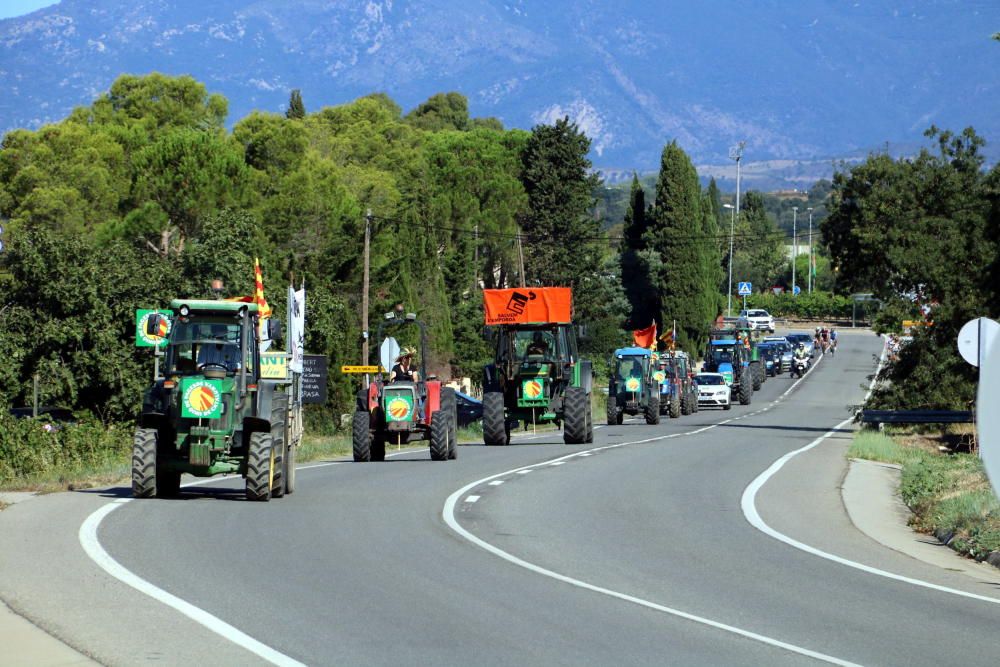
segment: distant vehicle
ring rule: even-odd
[[[791,343],[787,338],[783,336],[779,337],[769,337],[765,338],[762,344],[773,345],[780,359],[780,364],[776,371],[780,374],[790,370],[794,352],[795,344]]]
[[[764,361],[766,374],[771,377],[775,376],[780,372],[781,364],[781,351],[779,347],[780,344],[775,342],[763,342],[757,344],[761,357]]]
[[[42,429],[49,431],[53,431],[60,430],[65,425],[75,424],[77,420],[71,410],[64,408],[48,406],[38,407],[38,413],[37,420],[43,424]],[[14,418],[32,418],[34,410],[30,407],[11,408],[9,412]]]
[[[799,342],[803,342],[807,351],[809,354],[810,358],[814,358],[816,354],[816,350],[814,348],[814,338],[812,334],[799,332],[801,333],[786,334],[786,338],[793,344],[793,347],[797,347]]]
[[[766,310],[758,309],[747,309],[740,312],[738,319],[738,326],[746,327],[758,331],[767,331],[771,333],[775,332],[774,319]]]
[[[461,392],[456,391],[457,415],[457,426],[460,428],[466,427],[481,419],[483,414],[483,406],[482,401]]]
[[[694,380],[698,387],[699,398],[698,398],[699,406],[714,406],[721,407],[725,410],[731,410],[730,393],[730,388],[724,376],[720,373],[700,373],[694,376]]]

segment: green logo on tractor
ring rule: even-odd
[[[166,337],[169,333],[171,328],[171,322],[167,316],[167,313],[155,310],[136,310],[136,326],[135,347],[153,347],[166,345],[167,341]],[[152,336],[146,333],[146,323],[150,316],[158,313],[164,315],[160,327],[160,335]]]
[[[641,383],[639,378],[634,377],[630,377],[626,379],[625,386],[626,390],[630,392],[638,392],[640,389]]]
[[[536,400],[544,398],[544,380],[539,378],[534,379],[524,380],[522,383],[522,395],[524,399],[531,400]]]
[[[222,413],[222,396],[221,381],[191,378],[182,380],[181,391],[181,416],[185,418],[212,419],[220,417]]]
[[[410,421],[414,413],[413,396],[407,392],[386,396],[385,405],[386,419],[391,422]]]
[[[653,375],[654,379],[657,383],[662,383],[666,380],[666,375],[665,371],[661,370],[656,370]]]

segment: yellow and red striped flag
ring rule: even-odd
[[[259,327],[259,337],[262,343],[261,348],[261,352],[265,351],[270,344],[270,340],[267,336],[267,321],[271,316],[272,312],[264,297],[264,293],[262,271],[259,263],[259,259],[255,257],[254,271],[255,277],[254,302],[258,305]]]

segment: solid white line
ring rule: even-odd
[[[550,464],[552,466],[560,466],[565,464],[565,461],[556,461]]]
[[[525,470],[521,470],[517,471],[517,474],[521,475],[525,475],[530,473],[534,471],[531,469],[523,469]]]
[[[108,554],[100,544],[97,534],[98,528],[104,517],[131,499],[120,499],[126,502],[108,503],[90,515],[83,523],[79,531],[79,541],[90,558],[105,571],[112,576],[135,589],[172,608],[211,631],[275,665],[291,667],[305,667],[302,663],[262,643],[215,616],[169,593],[136,575],[121,565]]]

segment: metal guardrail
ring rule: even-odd
[[[884,424],[929,424],[974,423],[973,411],[941,410],[862,410],[860,417],[861,424],[869,424],[877,428]]]

